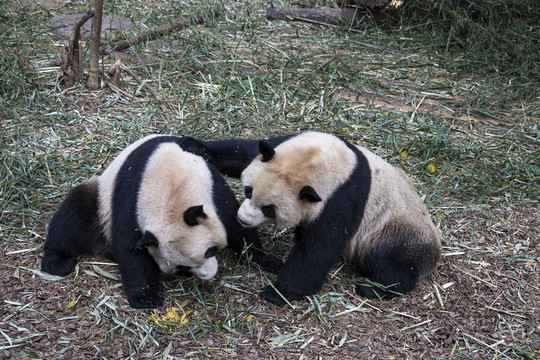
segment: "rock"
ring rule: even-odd
[[[54,28],[55,35],[59,37],[68,39],[71,35],[74,23],[84,14],[69,14],[67,15],[59,15],[55,16],[48,21],[46,25],[51,28]],[[117,32],[131,28],[133,26],[133,22],[128,18],[110,15],[105,15],[102,20],[102,36],[106,37]],[[89,19],[81,28],[81,38],[87,38],[90,36],[90,32],[93,19]]]

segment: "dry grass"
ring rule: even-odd
[[[215,13],[200,24],[129,49],[130,54],[147,60],[125,65],[160,94],[160,102],[137,81],[126,75],[118,88],[105,81],[103,90],[91,93],[82,86],[59,91],[57,80],[59,69],[47,65],[59,56],[61,43],[43,24],[56,12],[84,12],[77,3],[53,9],[36,6],[30,11],[11,10],[0,1],[0,40],[5,50],[16,46],[36,69],[43,88],[24,78],[13,52],[2,50],[0,80],[0,251],[3,260],[0,266],[0,358],[150,358],[154,359],[223,357],[258,358],[380,358],[499,359],[538,358],[540,350],[539,296],[540,236],[539,187],[539,121],[538,3],[526,0],[518,13],[497,13],[499,1],[478,16],[444,6],[444,1],[424,12],[415,9],[415,2],[389,16],[384,24],[365,23],[354,29],[330,28],[298,23],[266,22],[262,4],[242,1],[133,2],[118,0],[106,1],[106,12],[130,17],[138,26],[117,36],[128,37],[188,14]],[[151,133],[172,133],[206,138],[261,137],[313,129],[336,133],[370,148],[411,175],[431,211],[444,240],[444,255],[438,270],[409,295],[389,301],[361,299],[354,292],[354,273],[339,263],[320,293],[279,309],[261,301],[256,292],[274,278],[243,258],[239,261],[229,254],[222,257],[219,277],[210,283],[179,277],[164,278],[166,305],[155,312],[134,310],[127,305],[115,265],[100,258],[82,259],[75,274],[59,280],[38,271],[49,218],[72,186],[89,177],[100,173],[115,154],[132,141]],[[263,228],[262,233],[271,251],[286,256],[292,234]],[[106,57],[102,62],[105,69],[115,63]]]

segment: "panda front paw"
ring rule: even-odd
[[[46,253],[42,261],[41,270],[50,274],[61,276],[66,276],[74,270],[77,263],[77,257],[63,257],[53,252],[46,252]]]
[[[161,306],[165,300],[159,294],[153,293],[143,293],[145,294],[140,294],[128,295],[128,301],[131,307],[138,309],[154,309]]]
[[[261,293],[261,297],[262,297],[266,300],[275,305],[281,307],[286,303],[284,299],[278,294],[274,288],[269,285],[265,287]]]

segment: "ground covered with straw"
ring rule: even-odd
[[[105,13],[130,18],[135,27],[111,34],[106,43],[134,36],[187,15],[204,15],[204,21],[128,49],[124,65],[153,91],[125,71],[118,86],[104,77],[101,90],[90,92],[82,83],[65,90],[59,82],[60,68],[50,64],[58,59],[63,42],[46,23],[53,15],[86,12],[87,4],[81,1],[1,1],[0,6],[0,152],[0,358],[20,359],[178,359],[182,358],[377,359],[535,359],[540,357],[540,224],[539,197],[540,44],[539,3],[535,0],[509,1],[486,0],[484,6],[456,7],[452,1],[407,1],[404,8],[387,10],[381,22],[374,23],[367,15],[359,25],[334,27],[298,22],[266,22],[264,12],[266,4],[241,0],[153,1],[105,0]],[[82,258],[74,274],[61,279],[38,271],[49,220],[71,187],[90,176],[100,174],[115,155],[129,143],[150,133],[171,133],[209,139],[235,137],[256,138],[307,130],[331,132],[367,147],[408,173],[429,209],[443,239],[443,255],[436,271],[409,294],[390,300],[366,300],[354,294],[355,273],[343,263],[336,264],[321,292],[280,309],[260,299],[258,291],[274,279],[244,257],[238,259],[225,251],[220,257],[220,271],[213,281],[204,283],[191,277],[163,276],[165,305],[154,311],[134,310],[128,306],[115,264],[104,258]],[[287,257],[292,233],[267,228],[260,229],[266,245],[274,254]],[[295,1],[294,6],[331,7],[330,1]],[[36,70],[33,77],[20,63],[21,56]],[[105,72],[115,61],[103,56],[101,66]]]

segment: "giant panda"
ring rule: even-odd
[[[42,262],[42,270],[55,275],[66,275],[74,269],[78,256],[87,254],[92,255],[103,249],[109,250],[118,264],[125,292],[130,305],[135,308],[156,308],[164,302],[159,291],[158,272],[173,273],[179,270],[189,271],[202,280],[209,280],[215,276],[218,266],[215,254],[227,245],[238,252],[242,251],[245,241],[254,260],[267,270],[276,272],[282,265],[282,261],[264,253],[256,230],[243,228],[235,217],[239,206],[233,193],[211,161],[202,143],[192,138],[162,135],[151,135],[136,141],[119,154],[99,177],[94,177],[80,184],[71,191],[51,219]]]
[[[267,139],[262,141],[236,139],[205,142],[206,147],[217,158],[216,163],[222,173],[240,177],[246,198],[238,212],[238,218],[245,227],[250,228],[265,224],[274,224],[279,228],[294,227],[294,246],[274,285],[265,287],[261,295],[273,304],[284,305],[286,300],[294,300],[316,293],[322,286],[330,269],[342,255],[355,267],[358,274],[366,280],[356,285],[357,294],[367,297],[389,298],[412,291],[419,279],[427,275],[436,265],[441,253],[441,243],[436,229],[425,206],[405,173],[365,148],[353,145],[334,135],[315,132],[307,132],[299,134]]]

